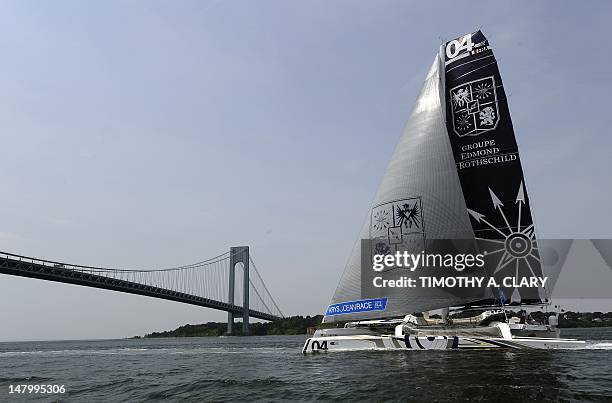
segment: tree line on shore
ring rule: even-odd
[[[255,322],[249,324],[249,334],[257,336],[262,335],[291,335],[306,334],[308,329],[318,327],[322,319],[322,315],[317,315],[313,316],[295,316],[287,317],[277,321],[271,322]],[[194,337],[211,336],[215,337],[222,336],[227,334],[227,322],[208,322],[208,323],[192,325],[188,324],[170,331],[156,332],[144,335],[145,338],[182,337]],[[234,334],[238,336],[242,335],[242,323],[237,321],[234,325]]]
[[[321,327],[322,315],[313,316],[291,316],[272,322],[260,322],[250,323],[249,329],[251,335],[259,336],[264,335],[293,335],[306,334],[310,330]],[[169,331],[155,332],[147,334],[143,338],[189,337],[203,337],[207,336],[216,337],[227,335],[227,322],[208,322],[208,323],[192,325],[188,324]],[[559,314],[559,328],[596,327],[612,327],[612,312],[576,312],[569,311]],[[550,313],[540,312],[531,312],[531,317],[537,321],[541,321]],[[242,322],[236,322],[234,326],[234,333],[238,336],[242,335]]]

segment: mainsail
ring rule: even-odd
[[[441,49],[440,53],[445,65],[446,100],[446,124],[463,194],[476,238],[491,251],[497,251],[498,255],[492,261],[491,273],[499,277],[512,276],[517,278],[543,275],[530,206],[507,100],[497,62],[487,40],[481,32],[477,31],[449,41]],[[501,301],[526,303],[541,302],[543,289],[525,289],[501,287],[495,297]]]
[[[500,272],[507,269],[541,271],[536,250],[532,220],[515,138],[503,87],[495,59],[483,34],[479,30],[443,44],[435,57],[400,140],[392,156],[332,300],[332,306],[362,299],[362,239],[385,239],[390,242],[422,242],[425,246],[430,239],[479,239],[493,242],[492,247],[505,250],[496,254],[503,258],[496,268]],[[384,302],[378,309],[349,313],[331,314],[329,308],[323,321],[369,319],[402,316],[409,313],[467,304],[504,295],[510,298],[516,290],[474,290],[470,293],[453,293],[446,289],[412,289],[390,295],[379,295]],[[528,262],[519,267],[517,256]],[[538,299],[539,295],[530,295],[530,300]],[[532,262],[524,256],[535,257]]]

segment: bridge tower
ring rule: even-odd
[[[249,332],[249,264],[249,246],[230,247],[230,259],[229,282],[229,303],[234,305],[235,283],[235,268],[238,263],[242,263],[244,275],[243,284],[243,335],[247,335]],[[234,312],[228,312],[228,324],[227,331],[228,335],[233,335],[234,327]]]

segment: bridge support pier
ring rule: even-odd
[[[228,303],[234,305],[235,283],[235,264],[232,259],[233,256],[232,251],[233,247],[230,250],[230,257],[229,280],[229,294]],[[234,335],[234,312],[228,312],[227,333],[229,335]]]
[[[234,305],[235,299],[235,266],[239,263],[243,263],[243,270],[244,274],[243,283],[243,324],[242,335],[249,335],[249,261],[249,246],[242,246],[240,247],[231,247],[230,252],[229,290],[229,303]],[[235,312],[228,312],[228,320],[227,335],[234,335],[234,322]]]

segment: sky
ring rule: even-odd
[[[494,49],[505,85],[536,222],[541,238],[611,238],[610,187],[612,128],[609,39],[612,4],[608,2],[557,2],[291,1],[185,1],[169,1],[3,1],[0,13],[0,48],[3,52],[0,80],[0,251],[88,265],[141,269],[171,267],[213,257],[238,245],[249,245],[256,266],[285,314],[320,314],[329,303],[382,175],[441,41],[481,28]],[[0,275],[0,341],[128,337],[193,323],[226,320],[224,312],[122,293]]]

